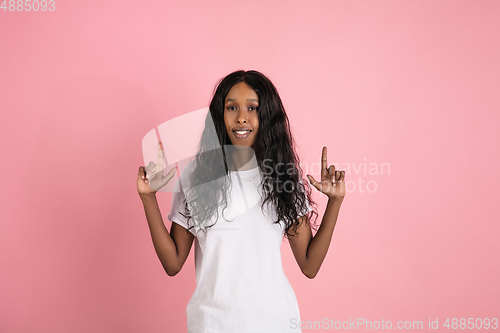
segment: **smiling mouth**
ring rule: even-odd
[[[233,132],[236,138],[240,139],[244,139],[247,138],[252,131],[250,130],[245,130],[241,131],[235,130]]]

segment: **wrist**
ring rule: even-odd
[[[152,193],[139,193],[139,195],[142,201],[155,200],[156,198],[156,193],[154,192],[150,192]]]
[[[328,202],[328,204],[336,204],[340,205],[343,201],[344,197],[329,197]]]

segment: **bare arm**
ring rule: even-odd
[[[137,189],[143,204],[153,243],[155,250],[160,261],[166,272],[170,276],[174,276],[181,270],[186,260],[192,245],[194,238],[193,234],[175,223],[172,223],[170,234],[164,224],[158,204],[156,196],[156,192],[170,181],[174,175],[176,168],[171,169],[167,175],[163,177],[163,170],[164,166],[163,157],[163,145],[159,141],[157,165],[151,162],[148,168],[148,175],[146,175],[146,167],[140,166],[137,178]]]
[[[299,225],[295,234],[289,238],[290,245],[295,258],[300,268],[304,275],[311,279],[316,276],[325,258],[332,239],[334,229],[342,201],[342,199],[338,200],[329,199],[319,230],[313,238],[309,220],[307,214],[299,219]]]
[[[140,196],[144,206],[145,213],[148,223],[154,247],[157,255],[168,276],[174,276],[181,270],[188,256],[194,239],[194,235],[176,223],[172,223],[170,234],[164,224],[155,194],[141,194]]]
[[[345,195],[345,172],[341,170],[336,171],[334,164],[327,168],[327,148],[323,146],[321,164],[321,181],[317,182],[312,176],[308,175],[309,180],[314,187],[328,197],[328,203],[319,230],[313,238],[309,221],[307,215],[298,219],[298,223],[297,232],[290,239],[290,245],[293,253],[300,268],[304,275],[311,279],[315,277],[320,268],[328,250],[336,223],[341,205]]]

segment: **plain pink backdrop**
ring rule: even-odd
[[[216,81],[236,69],[256,69],[267,75],[277,87],[289,116],[304,167],[319,163],[322,145],[328,146],[329,162],[353,166],[345,179],[377,186],[371,193],[357,188],[346,195],[327,257],[317,277],[311,281],[302,275],[286,242],[282,248],[285,271],[298,297],[302,321],[333,320],[409,321],[439,319],[440,331],[446,318],[500,318],[499,176],[500,108],[500,1],[399,1],[133,1],[58,1],[54,12],[12,12],[0,10],[0,127],[1,133],[0,332],[186,332],[185,308],[195,286],[193,251],[180,274],[172,278],[165,275],[153,247],[136,184],[137,167],[143,165],[141,140],[150,129],[172,118],[208,106]],[[171,193],[157,194],[166,225]],[[368,172],[370,165],[390,164],[390,173]],[[325,208],[325,196],[315,192],[321,217]]]

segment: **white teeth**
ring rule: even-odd
[[[236,131],[234,132],[241,135],[251,132],[249,131]]]

